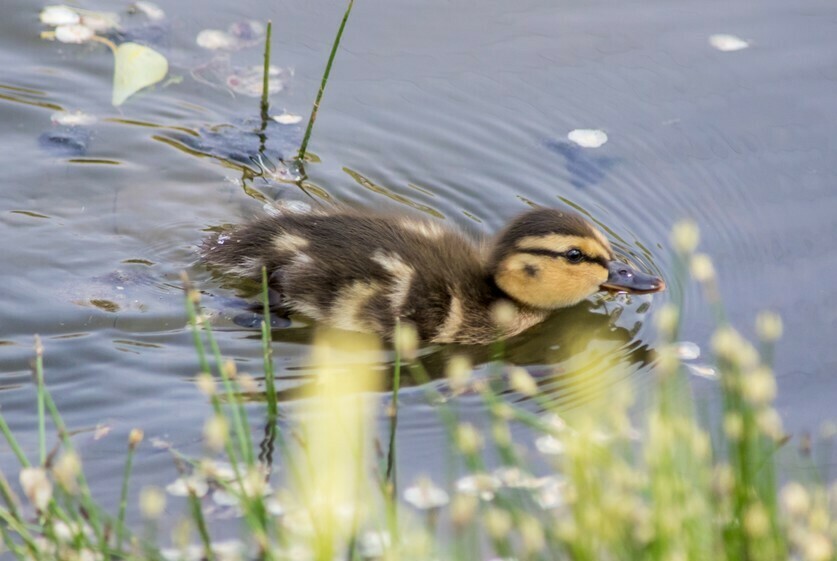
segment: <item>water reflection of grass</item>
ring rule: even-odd
[[[724,408],[718,431],[697,422],[692,397],[673,347],[679,324],[677,308],[663,308],[657,316],[661,338],[651,402],[633,426],[631,389],[623,383],[573,417],[559,417],[532,378],[520,368],[507,377],[512,390],[540,402],[541,414],[501,398],[500,360],[496,377],[473,380],[467,359],[451,358],[446,388],[424,384],[447,435],[447,482],[401,481],[397,478],[397,399],[391,400],[389,435],[377,435],[372,423],[384,383],[381,370],[358,365],[358,355],[370,363],[380,362],[379,342],[368,336],[322,331],[312,348],[311,365],[316,377],[289,425],[277,425],[280,407],[274,386],[269,328],[262,324],[266,404],[245,404],[244,396],[262,388],[223,358],[199,305],[199,293],[187,286],[187,307],[201,371],[196,383],[214,409],[204,428],[205,457],[191,457],[169,449],[182,477],[167,490],[184,498],[189,509],[179,522],[163,518],[167,496],[160,488],[143,488],[137,506],[146,521],[144,527],[128,528],[125,522],[134,454],[143,441],[142,431],[132,431],[127,446],[118,513],[108,513],[94,500],[71,437],[43,381],[42,347],[36,345],[35,375],[38,391],[38,451],[31,460],[0,415],[0,430],[20,464],[19,486],[0,476],[0,528],[6,548],[18,559],[417,559],[652,559],[835,560],[837,486],[828,490],[824,481],[777,483],[775,452],[787,441],[773,403],[777,387],[771,370],[773,345],[782,330],[778,317],[766,313],[758,318],[759,350],[722,322],[712,340]],[[695,230],[682,226],[675,237],[679,266],[703,284],[708,299],[720,312],[711,261],[694,252]],[[454,396],[465,390],[479,394],[491,419],[488,427],[461,422]],[[403,325],[397,338],[398,365],[417,379],[423,376],[409,328]],[[218,542],[211,510],[221,504],[241,519],[239,540]],[[526,459],[527,447],[512,438],[513,427],[527,425],[536,447],[549,461]],[[249,416],[257,413],[267,419],[265,436],[254,443]],[[61,442],[50,451],[46,438],[49,417]],[[277,481],[275,465],[287,474]],[[171,539],[172,547],[161,549],[159,543]]]

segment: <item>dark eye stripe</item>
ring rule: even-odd
[[[526,248],[524,249],[517,249],[517,252],[534,255],[538,255],[556,258],[560,257],[567,259],[566,253],[559,252],[540,248]],[[579,262],[595,263],[607,269],[607,260],[600,257],[593,257],[582,253],[582,258]]]

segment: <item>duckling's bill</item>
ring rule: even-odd
[[[608,265],[608,271],[609,275],[607,279],[600,287],[601,289],[618,292],[626,292],[638,294],[645,294],[659,292],[665,289],[665,282],[660,278],[637,270],[622,262],[616,261],[610,261]]]

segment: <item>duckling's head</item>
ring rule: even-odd
[[[636,270],[617,260],[608,240],[597,228],[576,213],[565,210],[542,208],[527,212],[512,221],[498,237],[489,263],[490,271],[496,283],[508,296],[521,303],[537,309],[550,310],[571,306],[602,290],[638,293],[649,293],[663,290],[666,286],[662,279]]]

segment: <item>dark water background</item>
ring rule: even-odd
[[[355,4],[309,149],[321,160],[308,168],[315,199],[358,205],[412,207],[477,233],[490,234],[528,204],[574,204],[603,224],[622,251],[667,277],[673,273],[667,233],[677,218],[693,217],[702,229],[702,249],[714,258],[730,319],[749,335],[755,313],[767,307],[782,313],[786,335],[778,349],[779,410],[790,433],[814,431],[833,418],[837,386],[837,314],[832,289],[837,273],[837,144],[837,5],[828,0],[583,2],[525,1],[360,1]],[[135,426],[188,452],[198,452],[207,403],[190,382],[198,367],[185,319],[179,273],[187,270],[215,313],[221,348],[245,370],[259,372],[259,347],[253,332],[230,321],[233,292],[222,288],[197,262],[195,249],[209,229],[262,212],[254,192],[268,199],[312,201],[295,186],[259,179],[242,184],[242,170],[213,156],[247,155],[253,146],[237,132],[258,116],[258,101],[193,79],[213,55],[195,44],[197,32],[251,18],[274,21],[273,62],[295,70],[283,91],[271,97],[273,112],[308,114],[344,5],[318,1],[159,2],[168,16],[163,28],[148,31],[181,81],[138,94],[117,110],[111,106],[112,55],[101,45],[66,45],[39,39],[38,2],[6,0],[0,10],[0,287],[0,408],[28,451],[36,452],[35,394],[29,370],[35,332],[44,338],[47,381],[70,427],[110,426],[107,437],[77,436],[92,482],[108,503],[116,498],[126,435]],[[648,373],[640,357],[655,335],[648,319],[665,300],[684,295],[684,337],[706,349],[713,324],[699,290],[670,280],[669,293],[614,302],[575,315],[592,326],[582,352],[622,364],[640,382]],[[442,471],[443,430],[420,391],[405,393],[399,434],[401,481]],[[511,349],[536,375],[565,360],[567,326],[554,322]],[[290,383],[305,373],[305,331],[294,330],[274,346],[279,372]],[[168,454],[145,447],[138,457],[136,485],[167,482],[176,476]],[[577,406],[599,386],[622,383],[605,368],[595,380],[562,395],[560,380],[553,385],[554,399],[567,407]],[[49,122],[57,108],[84,111],[100,119],[83,131],[66,131]],[[575,128],[604,129],[610,140],[598,150],[572,147],[565,135]],[[300,126],[270,126],[270,150],[290,150],[300,138]],[[730,32],[751,43],[745,50],[724,53],[709,46],[708,36]],[[234,65],[260,65],[259,47],[233,53]],[[84,8],[124,12],[128,2],[81,1]],[[715,382],[694,379],[696,395],[712,401]],[[483,418],[478,400],[462,401],[464,417]],[[0,467],[15,471],[9,448],[0,443]],[[623,307],[614,331],[605,315]]]

